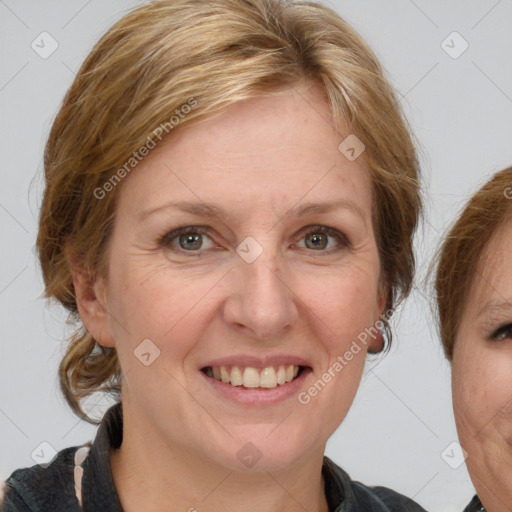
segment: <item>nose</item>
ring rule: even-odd
[[[292,290],[291,284],[280,269],[276,256],[270,256],[264,251],[253,263],[247,263],[240,258],[236,263],[233,277],[233,289],[225,303],[223,312],[225,321],[230,327],[250,337],[264,341],[278,340],[298,322],[299,314],[296,303],[296,297]]]

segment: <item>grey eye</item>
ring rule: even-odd
[[[179,244],[182,249],[187,250],[199,250],[202,245],[202,234],[192,234],[186,233],[188,234],[183,234],[179,236]]]
[[[350,243],[344,235],[337,230],[324,226],[315,226],[307,228],[301,232],[300,245],[302,247],[311,250],[324,253],[329,253],[338,250],[342,250],[350,246]]]
[[[306,247],[313,249],[326,249],[328,242],[328,235],[324,233],[315,233],[313,232],[306,235],[305,239]],[[311,245],[307,245],[309,241]]]
[[[208,228],[189,226],[187,227],[179,228],[163,236],[159,242],[159,246],[164,248],[168,251],[172,251],[183,254],[188,253],[187,255],[195,254],[195,251],[199,251],[212,249],[215,244],[207,233],[209,233]]]

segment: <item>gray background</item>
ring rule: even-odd
[[[327,2],[359,31],[379,56],[393,84],[403,96],[401,101],[420,145],[426,195],[426,218],[416,240],[419,272],[415,290],[395,322],[395,345],[389,355],[367,365],[362,385],[348,417],[329,442],[326,453],[354,477],[368,484],[386,485],[407,494],[431,511],[461,511],[474,492],[464,465],[452,469],[459,461],[456,449],[448,446],[457,439],[451,406],[449,365],[444,361],[430,311],[429,292],[422,284],[422,277],[441,236],[469,194],[493,172],[512,164],[512,0],[424,0],[339,0]],[[64,312],[41,299],[42,285],[34,250],[41,182],[43,148],[54,115],[79,66],[101,34],[139,1],[60,0],[42,1],[0,0],[0,98],[1,156],[0,221],[2,240],[0,275],[1,352],[0,363],[0,478],[6,478],[14,469],[35,464],[30,455],[44,440],[58,450],[93,439],[95,428],[74,418],[59,393],[57,371],[66,333]],[[48,31],[60,46],[48,59],[42,59],[30,45],[42,31]],[[455,60],[444,51],[441,43],[455,30],[467,41],[469,48]],[[88,406],[100,416],[109,403],[96,397]],[[462,48],[460,39],[447,39],[454,53]]]

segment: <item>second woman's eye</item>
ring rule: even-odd
[[[508,324],[501,327],[494,332],[491,336],[492,339],[496,341],[502,341],[506,339],[508,339],[512,340],[512,324]]]

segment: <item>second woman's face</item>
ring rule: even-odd
[[[508,221],[492,238],[480,260],[474,283],[461,322],[455,345],[453,360],[453,397],[455,417],[461,445],[468,453],[466,463],[477,493],[488,510],[495,512],[509,512],[512,499],[512,222]]]
[[[379,349],[381,344],[364,331],[373,327],[383,310],[384,294],[379,293],[379,258],[373,229],[371,183],[360,158],[350,162],[337,148],[344,137],[331,128],[329,109],[314,90],[301,89],[276,97],[254,99],[237,104],[221,115],[189,129],[160,144],[123,182],[109,252],[108,278],[104,281],[104,294],[109,316],[101,330],[101,343],[116,345],[123,373],[123,411],[141,434],[178,452],[238,470],[250,468],[256,460],[258,470],[274,470],[287,467],[310,455],[322,456],[326,441],[345,417],[358,388],[368,348]]]

